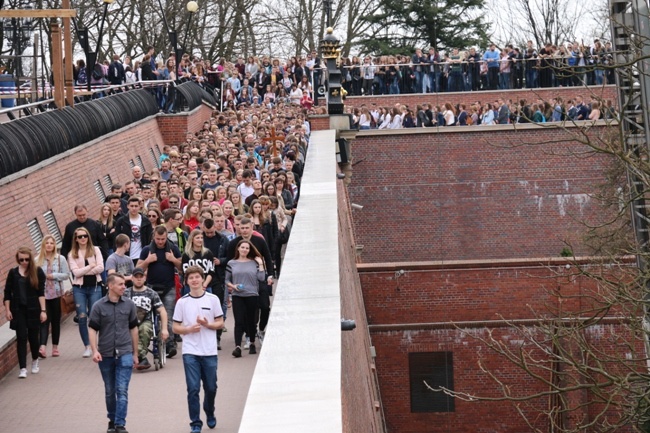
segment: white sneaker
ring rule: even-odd
[[[36,374],[39,373],[40,370],[39,365],[39,359],[35,359],[37,360],[33,360],[32,365],[32,371],[31,369],[32,374]]]
[[[265,334],[264,331],[258,331],[256,335],[257,335],[257,340],[261,346],[263,342]]]
[[[23,379],[27,377],[27,370],[26,368],[22,368],[21,370],[20,368],[19,376],[17,376],[21,379]]]
[[[250,340],[247,336],[246,341],[244,347],[245,351],[246,350],[250,348]]]
[[[90,358],[92,355],[92,350],[90,348],[86,348],[83,354],[83,358]]]

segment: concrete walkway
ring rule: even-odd
[[[0,432],[101,433],[106,431],[107,422],[103,392],[103,384],[97,365],[89,359],[82,358],[83,348],[76,323],[70,318],[63,324],[60,348],[61,356],[57,358],[50,358],[51,345],[48,349],[48,358],[41,361],[40,374],[31,375],[31,361],[28,353],[28,378],[18,380],[18,366],[0,382]],[[126,426],[130,433],[181,433],[190,431],[186,399],[186,392],[182,359],[180,354],[169,360],[165,368],[156,372],[153,367],[145,372],[134,371],[129,390],[129,409]],[[228,330],[222,337],[223,350],[219,352],[217,401],[216,405],[217,431],[221,433],[234,433],[238,431],[248,391],[258,355],[248,355],[246,350],[242,358],[236,359],[231,356],[234,345],[234,325],[230,309],[226,323]],[[204,423],[204,431],[209,431]]]

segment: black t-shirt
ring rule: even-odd
[[[168,241],[165,248],[158,248],[153,245],[146,246],[142,251],[140,256],[140,260],[146,260],[152,250],[157,256],[157,260],[148,265],[147,280],[147,285],[158,291],[175,287],[175,265],[167,260],[165,256],[167,251],[172,251],[175,258],[181,258],[181,253],[177,247]]]

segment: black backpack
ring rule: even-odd
[[[92,78],[95,80],[101,80],[104,78],[104,74],[102,66],[99,64],[95,64],[95,65],[92,72]]]

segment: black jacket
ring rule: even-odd
[[[87,229],[90,235],[93,245],[99,247],[104,260],[108,259],[108,253],[109,245],[101,226],[97,221],[89,218],[83,223],[81,223],[76,219],[67,224],[62,241],[61,254],[63,257],[67,257],[72,248],[72,238],[75,232],[78,228],[83,227]]]
[[[204,246],[211,251],[215,258],[216,258],[220,261],[220,265],[215,266],[215,275],[217,280],[223,285],[225,278],[226,265],[228,261],[228,252],[229,242],[226,237],[217,232],[214,237],[209,237],[204,233],[203,240],[204,238]]]
[[[151,223],[147,217],[141,214],[141,225],[140,229],[141,233],[141,242],[142,248],[148,245],[152,242],[153,231],[153,227]],[[128,213],[119,218],[115,224],[115,228],[114,237],[120,234],[126,234],[131,240],[131,227],[129,215]]]
[[[41,306],[39,301],[39,297],[44,297],[45,283],[46,277],[44,271],[39,267],[37,268],[38,278],[38,287],[36,288],[30,286],[27,290],[27,328],[39,328],[40,324],[40,318]],[[10,308],[13,318],[10,324],[10,329],[16,330],[16,319],[19,309],[18,295],[20,274],[18,267],[10,269],[7,277],[4,294],[4,301],[10,301]]]

